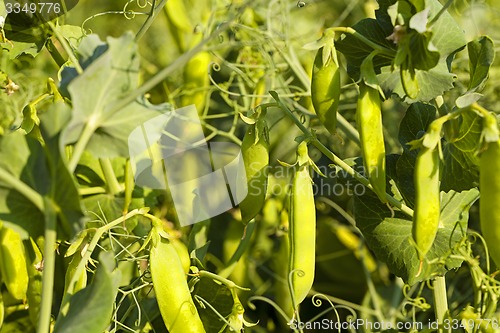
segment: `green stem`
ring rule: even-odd
[[[70,173],[74,172],[79,161],[89,141],[95,130],[95,127],[89,122],[87,122],[84,127],[83,131],[78,140],[75,146],[70,160],[68,166]]]
[[[6,171],[2,168],[0,168],[0,180],[18,192],[26,198],[37,207],[40,211],[44,212],[44,202],[43,197],[29,186],[19,179]]]
[[[335,164],[339,166],[350,175],[362,184],[368,188],[373,191],[373,188],[370,183],[368,179],[364,177],[360,174],[338,157],[312,135],[312,134],[293,114],[282,102],[279,97],[275,91],[270,91],[271,96],[274,98],[278,105],[294,122],[305,135],[311,138],[311,143],[319,150],[329,159]],[[386,193],[386,198],[389,203],[395,207],[399,209],[404,213],[413,218],[413,210],[390,195]]]
[[[146,20],[137,33],[135,39],[137,41],[143,37],[154,21],[155,19],[161,11],[161,10],[165,5],[167,1],[168,0],[162,0],[160,4],[158,6],[154,6],[156,1],[153,0],[153,3],[150,14]]]
[[[215,274],[208,271],[202,270],[196,274],[200,277],[205,277],[210,278],[223,284],[229,289],[232,291],[234,288],[242,290],[249,291],[250,289],[238,286],[234,282]]]
[[[61,35],[52,22],[48,22],[49,25],[54,34],[68,55],[68,56],[76,70],[79,75],[83,73],[83,70],[80,65],[78,60],[75,55],[71,47],[67,42],[65,38]]]
[[[348,138],[359,146],[360,146],[360,142],[359,133],[353,125],[346,120],[340,112],[336,112],[337,123],[338,127],[343,131]],[[286,101],[293,104],[296,109],[306,114],[311,117],[317,118],[317,115],[312,113],[297,102],[292,99],[287,98]]]
[[[103,172],[103,173],[108,191],[111,195],[115,195],[121,192],[122,188],[115,175],[111,162],[109,158],[100,158],[99,163]]]
[[[443,323],[448,311],[448,306],[446,292],[446,282],[444,276],[439,276],[434,279],[433,284],[434,289],[433,292],[434,294],[435,312],[437,322],[440,328],[439,328],[438,332],[444,332],[444,329],[442,327]]]
[[[44,199],[45,225],[44,254],[44,263],[42,279],[42,289],[40,313],[39,316],[37,333],[46,333],[50,332],[51,314],[54,282],[55,260],[55,247],[57,240],[56,224],[57,218],[56,210],[53,202],[48,198]]]
[[[106,189],[103,187],[87,187],[85,188],[79,188],[78,191],[79,195],[82,196],[93,195],[97,194],[101,194],[106,193]]]

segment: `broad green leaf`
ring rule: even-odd
[[[87,287],[79,291],[70,298],[68,310],[66,314],[57,318],[53,333],[102,333],[110,323],[113,311],[113,307],[121,278],[120,270],[114,270],[115,266],[113,254],[109,252],[104,252],[99,255],[99,264],[94,279]]]
[[[230,290],[226,286],[218,284],[211,279],[207,278],[202,278],[195,286],[195,295],[207,300],[221,315],[227,317],[231,312],[233,301]],[[208,308],[204,309],[200,308],[198,302],[195,301],[200,316],[207,332],[218,332],[224,324],[216,314]]]
[[[482,118],[473,112],[467,112],[462,114],[460,121],[460,126],[456,135],[456,139],[452,142],[448,142],[443,145],[444,166],[442,170],[441,183],[441,190],[446,191],[453,190],[458,191],[467,190],[471,188],[476,187],[479,179],[478,158],[476,155],[482,131]]]
[[[373,50],[373,48],[360,41],[356,38],[349,34],[343,39],[341,39],[335,43],[337,50],[343,53],[347,57],[348,71],[349,75],[356,81],[359,79],[360,66],[365,59]],[[372,41],[388,49],[394,49],[394,44],[385,38],[392,33],[392,29],[387,31],[387,27],[377,20],[368,18],[362,20],[355,24],[352,28]],[[391,65],[391,59],[379,56],[374,56],[373,65],[376,72],[379,72],[381,67]]]
[[[489,76],[489,72],[490,68],[493,63],[495,54],[494,45],[490,37],[486,36],[482,36],[477,39],[468,43],[467,46],[469,58],[470,81],[468,87],[468,91],[473,92],[482,90],[483,87]]]
[[[427,280],[437,275],[443,275],[447,270],[459,267],[463,261],[448,257],[453,253],[455,248],[466,235],[465,232],[467,228],[468,214],[470,207],[478,198],[477,188],[459,193],[451,191],[447,193],[441,192],[441,213],[439,229],[435,241],[424,262],[422,272],[417,276],[419,268],[419,259],[416,250],[410,241],[412,237],[412,219],[397,211],[392,218],[392,212],[373,195],[368,191],[366,195],[355,197],[354,208],[354,213],[357,225],[365,237],[368,247],[376,254],[377,258],[387,264],[392,273],[400,277],[410,285]],[[445,257],[445,260],[429,264],[432,260]]]
[[[112,105],[138,87],[138,80],[139,58],[137,52],[137,46],[131,33],[128,33],[119,38],[107,38],[108,47],[97,59],[89,58],[92,62],[82,74],[72,80],[68,87],[73,105],[73,112],[71,121],[63,135],[64,144],[74,143],[78,140],[85,126],[89,126],[90,130],[93,134],[88,142],[87,149],[98,158],[121,156],[128,157],[128,137],[132,130],[143,122],[160,114],[157,110],[148,108],[146,104],[139,101],[133,102],[122,109],[114,110]],[[103,51],[102,45],[96,42],[96,38],[91,36],[93,45],[97,45],[95,51]]]
[[[479,100],[483,95],[479,93],[475,92],[470,92],[463,95],[456,99],[455,104],[457,108],[462,109],[460,108],[465,108],[471,105]]]
[[[383,89],[392,91],[402,98],[406,97],[405,102],[412,103],[419,101],[426,102],[431,100],[454,87],[455,75],[449,72],[445,61],[441,61],[437,66],[428,71],[419,70],[415,70],[415,75],[419,88],[419,92],[416,98],[407,98],[401,82],[399,70],[391,73],[389,67],[382,68],[382,73],[378,75],[379,81]]]
[[[45,148],[36,139],[23,135],[18,131],[0,139],[0,168],[4,170],[19,182],[31,188],[41,196],[47,196],[60,208],[58,217],[60,236],[71,237],[81,230],[83,214],[79,196],[73,178],[66,167],[61,155],[61,148],[59,144],[59,133],[68,121],[70,110],[62,103],[53,105],[40,117],[42,134],[45,141]],[[20,226],[34,238],[43,234],[44,222],[42,207],[38,207],[30,200],[0,181],[0,218]]]

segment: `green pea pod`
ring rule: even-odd
[[[189,60],[184,69],[183,78],[184,76],[184,93],[181,99],[181,106],[187,106],[193,104],[197,107],[198,114],[202,114],[204,110],[206,102],[208,88],[210,83],[209,79],[208,68],[212,61],[212,56],[207,52],[200,52]]]
[[[0,230],[0,273],[4,283],[8,291],[15,299],[22,300],[26,300],[26,295],[28,287],[28,280],[29,280],[26,263],[25,250],[23,243],[19,234],[8,227],[3,226]]]
[[[383,128],[381,112],[381,102],[378,90],[367,85],[362,82],[359,87],[360,91],[357,104],[356,119],[360,136],[364,167],[374,191],[383,203],[387,202],[386,195],[385,149],[384,143]]]
[[[416,160],[414,175],[415,191],[415,203],[412,230],[412,235],[415,242],[420,260],[422,260],[431,248],[437,233],[439,227],[440,211],[440,198],[439,167],[440,161],[438,147],[429,148],[424,146],[421,147]]]
[[[248,191],[246,196],[239,204],[242,217],[242,222],[245,224],[255,217],[264,205],[267,189],[267,185],[269,158],[269,136],[267,124],[265,120],[265,113],[261,113],[256,120],[255,123],[250,125],[243,139],[241,147],[241,151],[245,169]]]
[[[171,241],[162,237],[159,233],[162,233],[161,227],[155,226],[152,231],[152,241],[149,258],[150,262],[150,268],[154,290],[162,317],[167,328],[170,333],[205,333],[204,327],[190,293],[183,266],[175,247]]]
[[[2,328],[4,319],[5,311],[3,299],[1,291],[0,293],[0,329]],[[0,278],[0,287],[2,282]]]
[[[184,273],[187,275],[189,272],[191,264],[191,260],[189,254],[187,246],[179,239],[173,238],[171,241],[181,261]]]
[[[480,222],[482,233],[488,247],[489,253],[498,268],[500,265],[500,211],[498,207],[500,200],[500,141],[489,142],[486,148],[482,153],[480,157]]]
[[[27,291],[28,308],[30,320],[34,326],[37,326],[39,317],[42,297],[42,277],[43,259],[42,254],[38,246],[31,237],[25,244],[27,261],[28,262],[27,269],[29,277],[29,283]]]
[[[340,91],[341,84],[339,66],[336,58],[334,55],[330,54],[325,55],[324,46],[317,51],[314,63],[311,82],[311,98],[313,106],[319,120],[328,131],[332,134],[336,134],[336,121],[341,89]]]
[[[80,252],[76,252],[71,259],[67,268],[65,276],[65,293],[66,293],[70,283],[82,259]],[[73,294],[80,290],[81,290],[87,286],[87,272],[85,268],[81,273],[76,282],[73,290]]]
[[[301,142],[298,147],[297,152],[297,169],[293,177],[292,183],[290,203],[289,239],[290,247],[289,271],[292,275],[291,280],[291,284],[296,305],[300,304],[306,297],[312,286],[314,278],[315,264],[316,220],[316,214],[313,189],[313,184],[309,172],[309,158],[306,142]]]

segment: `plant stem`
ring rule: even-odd
[[[95,130],[94,125],[89,122],[87,122],[84,127],[82,133],[79,138],[75,146],[70,160],[68,166],[70,173],[74,172],[79,161],[89,141]]]
[[[161,10],[165,5],[167,1],[168,0],[162,0],[158,6],[154,6],[156,1],[153,0],[153,3],[150,14],[149,13],[148,17],[137,33],[135,39],[137,41],[142,38],[147,31],[150,27],[159,13],[161,12]]]
[[[438,332],[444,332],[444,329],[442,327],[446,314],[447,316],[448,308],[446,292],[446,282],[444,276],[439,276],[434,279],[433,284],[434,289],[433,292],[434,294],[435,312],[437,322],[440,328],[439,328]]]
[[[100,158],[99,163],[103,172],[105,180],[106,180],[106,184],[108,191],[111,195],[115,195],[121,192],[122,188],[115,175],[111,162],[109,158]]]
[[[339,166],[358,181],[362,184],[368,188],[373,191],[373,188],[370,183],[368,179],[364,177],[360,174],[338,157],[319,141],[311,133],[292,113],[282,102],[279,97],[275,91],[270,91],[271,96],[275,99],[278,105],[295,123],[303,133],[307,136],[311,138],[311,143],[319,150],[329,159],[335,164]],[[404,213],[413,218],[413,210],[390,195],[386,193],[386,198],[389,203],[395,207],[399,209]]]
[[[103,187],[87,187],[85,188],[79,188],[78,191],[79,195],[82,196],[93,195],[97,194],[101,194],[106,193],[106,189]]]
[[[234,282],[215,274],[208,271],[202,270],[197,273],[198,276],[203,277],[207,277],[219,282],[223,284],[229,289],[231,290],[235,288],[247,291],[251,289],[241,287],[235,284]]]
[[[25,183],[6,171],[2,168],[0,168],[0,180],[21,194],[37,207],[40,211],[44,212],[44,201],[42,196]]]
[[[50,331],[51,315],[54,281],[55,259],[55,246],[57,239],[56,225],[57,217],[55,206],[51,199],[45,197],[44,201],[45,223],[44,255],[43,263],[42,287],[41,304],[38,324],[37,333],[47,333]]]
[[[67,42],[65,38],[61,35],[52,22],[48,22],[49,25],[54,34],[68,55],[68,56],[72,63],[75,69],[79,75],[83,73],[83,70],[71,47]]]

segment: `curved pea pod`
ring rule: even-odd
[[[498,268],[500,265],[500,210],[498,206],[500,202],[500,141],[488,142],[486,149],[482,153],[480,157],[480,204],[480,222],[482,233],[488,247],[489,253]]]
[[[167,328],[170,333],[205,333],[204,327],[190,293],[183,266],[175,247],[171,241],[162,237],[160,228],[154,227],[152,231],[152,240],[149,259],[153,285],[162,318]]]
[[[3,325],[4,318],[5,312],[5,310],[3,300],[2,294],[0,291],[0,330]],[[0,287],[2,282],[0,277]]]
[[[356,121],[360,136],[362,152],[364,167],[374,191],[383,203],[387,202],[386,195],[385,149],[384,142],[380,95],[378,90],[367,85],[362,82],[360,85],[360,94],[358,98],[356,114]]]
[[[275,257],[273,261],[273,267],[277,277],[274,286],[274,293],[276,297],[276,303],[284,312],[289,318],[293,317],[294,310],[288,282],[289,276],[289,269],[288,265],[290,256],[290,242],[288,234],[283,234],[278,238],[279,246]]]
[[[200,52],[191,58],[186,65],[183,72],[184,84],[184,93],[181,98],[181,106],[187,106],[193,104],[197,107],[198,114],[202,114],[204,110],[210,82],[208,70],[213,58],[209,52]]]
[[[338,62],[336,56],[330,52],[325,52],[324,46],[317,51],[314,63],[311,82],[311,98],[313,106],[319,120],[328,131],[332,134],[336,134],[336,123],[337,111],[339,103],[341,88],[340,72]]]
[[[25,244],[27,261],[27,269],[29,277],[29,283],[27,291],[28,309],[30,319],[35,327],[38,323],[42,297],[42,282],[43,260],[42,254],[38,246],[31,237]]]
[[[80,252],[76,252],[71,259],[67,268],[65,276],[65,293],[66,293],[70,283],[82,259]],[[87,285],[87,272],[85,268],[78,277],[76,282],[74,286],[73,293],[75,293],[80,290],[84,289]]]
[[[423,146],[420,150],[417,156],[414,173],[415,192],[415,203],[412,230],[412,235],[415,242],[420,260],[422,260],[431,248],[437,233],[439,227],[440,213],[440,192],[439,173],[440,166],[439,151],[438,147],[430,148]]]
[[[248,191],[245,198],[239,204],[242,217],[242,222],[245,224],[255,217],[262,208],[265,200],[267,189],[268,170],[269,160],[269,137],[267,124],[265,120],[265,114],[261,113],[256,120],[255,123],[250,125],[243,139],[241,147],[241,151],[244,164]]]
[[[8,227],[3,226],[0,230],[0,272],[3,281],[9,293],[16,299],[21,300],[25,300],[28,287],[28,282],[29,278],[26,264],[25,249],[23,243],[19,234]]]
[[[290,203],[289,238],[290,247],[289,270],[291,274],[291,284],[296,305],[300,304],[306,297],[313,285],[315,268],[316,219],[316,214],[312,180],[309,174],[309,158],[306,142],[301,142],[298,147],[297,154],[297,169],[293,177],[292,182]]]

